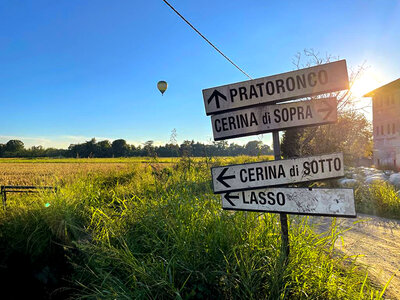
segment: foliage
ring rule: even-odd
[[[154,157],[178,157],[189,156],[194,157],[217,156],[231,156],[248,155],[255,156],[273,154],[269,146],[264,144],[260,141],[251,141],[242,146],[232,143],[228,145],[227,141],[215,142],[211,144],[205,144],[186,140],[180,145],[173,143],[166,144],[162,146],[155,146],[153,141],[148,141],[143,144],[143,147],[139,146],[130,145],[123,139],[119,139],[115,140],[111,143],[107,140],[97,142],[95,138],[80,144],[71,144],[67,150],[50,148],[46,149],[41,146],[34,146],[29,149],[25,149],[22,142],[17,140],[13,140],[4,145],[0,144],[0,157],[74,157],[72,158],[131,157],[145,156]]]
[[[321,126],[314,128],[295,129],[286,131],[282,141],[282,152],[284,157],[305,156],[310,155],[323,154],[335,152],[343,152],[345,156],[345,161],[346,165],[352,165],[356,159],[363,157],[367,157],[371,155],[371,150],[372,136],[369,123],[366,119],[363,114],[352,111],[346,111],[339,115],[337,123]]]
[[[323,95],[322,97],[333,97],[337,99],[338,117],[338,123],[314,127],[290,129],[284,132],[281,148],[283,156],[287,158],[309,155],[313,155],[340,151],[344,153],[346,165],[354,165],[359,158],[372,156],[372,130],[371,125],[367,120],[363,114],[354,109],[354,98],[350,89],[340,92],[335,92]],[[298,53],[293,61],[294,64],[297,69],[330,62],[340,58],[327,55],[326,57],[322,57],[312,49],[307,49],[302,53]],[[364,70],[362,65],[357,71],[351,73],[349,80],[350,87],[355,83]],[[310,97],[307,99],[312,99],[321,98],[321,96],[316,97]]]
[[[112,142],[112,154],[117,157],[126,156],[129,150],[129,147],[125,140],[121,139],[117,139]]]
[[[10,140],[6,143],[5,147],[5,151],[8,152],[14,152],[21,151],[24,147],[24,145],[22,141],[16,140]]]
[[[369,186],[367,185],[358,185],[355,189],[356,210],[359,212],[390,218],[400,219],[400,198],[394,186],[386,182],[378,181]]]
[[[333,299],[359,299],[379,297],[379,291],[375,290],[362,272],[354,263],[354,259],[334,253],[334,242],[338,237],[335,225],[326,233],[317,235],[304,217],[290,217],[290,231],[291,253],[287,264],[282,256],[280,248],[280,228],[277,215],[223,211],[220,207],[220,197],[211,192],[209,167],[224,164],[229,160],[210,158],[195,160],[186,156],[177,164],[165,167],[154,165],[134,165],[128,170],[106,174],[89,174],[62,188],[56,193],[10,197],[7,211],[0,211],[0,275],[6,284],[3,289],[3,293],[11,291],[17,296],[28,298],[64,298],[68,296],[75,299],[211,299],[301,299],[306,298]],[[231,162],[245,162],[253,158],[244,157]],[[21,286],[35,286],[34,290],[20,289]]]

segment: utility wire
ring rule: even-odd
[[[211,42],[202,34],[186,19],[169,3],[165,0],[162,1],[167,4],[178,16],[182,19],[198,34],[210,45],[219,53],[226,59],[241,72],[250,79],[252,79],[251,77],[236,64],[228,57],[221,51]]]

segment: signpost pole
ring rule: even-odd
[[[271,161],[215,167],[211,169],[214,194],[221,193],[223,209],[280,212],[282,254],[286,263],[290,253],[287,213],[308,214],[315,214],[317,207],[321,215],[341,215],[349,217],[355,217],[354,196],[340,190],[334,194],[320,190],[312,193],[319,196],[311,199],[310,194],[286,188],[275,189],[276,199],[273,191],[259,189],[264,188],[325,179],[344,177],[343,152],[320,156],[281,160],[279,131],[291,128],[335,123],[337,119],[337,104],[334,98],[292,102],[283,104],[276,103],[348,89],[349,87],[346,60],[335,62],[242,82],[202,90],[206,115],[210,115],[213,128],[214,140],[221,140],[243,136],[272,132],[273,136],[273,147],[275,160],[280,162]],[[285,202],[285,196],[290,192],[294,200]],[[265,192],[269,199],[267,204]],[[310,205],[303,204],[308,201]]]
[[[289,256],[290,249],[289,244],[288,227],[287,214],[283,213],[280,213],[281,232],[282,238],[282,248],[285,254],[285,255],[286,260]],[[279,135],[279,131],[277,130],[272,132],[273,136],[273,142],[274,158],[275,160],[279,160],[281,159],[280,146]]]

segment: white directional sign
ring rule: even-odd
[[[348,89],[349,88],[347,68],[345,59],[336,62],[325,64],[276,75],[241,82],[212,88],[203,90],[203,95],[206,113],[208,115],[215,114],[236,109],[268,103],[280,102],[315,95]]]
[[[231,191],[245,190],[280,185],[289,184],[333,178],[344,177],[343,153],[335,153],[324,155],[293,159],[269,161],[225,166],[219,167],[215,167],[211,169],[214,193],[221,193]]]
[[[269,212],[275,212],[296,214],[317,215],[351,217],[356,217],[354,198],[354,193],[352,189],[329,189],[319,188],[315,189],[307,188],[270,188],[266,189],[262,189],[234,192],[229,192],[221,195],[223,209],[231,210],[260,211]]]
[[[281,130],[289,128],[334,123],[337,121],[337,105],[336,98],[325,98],[315,100],[294,102],[286,104],[267,105],[250,108],[214,115],[211,118],[214,136],[214,140],[220,140],[257,134],[270,132],[276,130]]]

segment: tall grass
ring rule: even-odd
[[[356,207],[358,212],[370,214],[384,217],[400,219],[400,198],[394,186],[386,182],[379,181],[369,185],[360,185],[356,187],[355,191]]]
[[[299,299],[307,298],[322,299],[351,299],[380,298],[379,290],[372,287],[364,272],[358,269],[352,259],[335,254],[333,246],[338,234],[334,225],[327,233],[316,235],[305,218],[297,217],[290,218],[290,239],[291,253],[287,262],[281,250],[279,217],[273,214],[259,214],[251,212],[231,212],[221,210],[220,197],[212,193],[210,182],[210,167],[226,162],[212,159],[194,160],[186,158],[176,165],[163,168],[147,165],[135,165],[128,171],[97,175],[91,174],[63,188],[57,193],[42,194],[11,199],[8,210],[0,213],[0,225],[1,275],[16,273],[11,277],[21,284],[26,282],[40,289],[36,293],[45,297],[96,299]],[[10,278],[5,288],[20,294]],[[30,274],[21,281],[16,279],[19,273]]]

